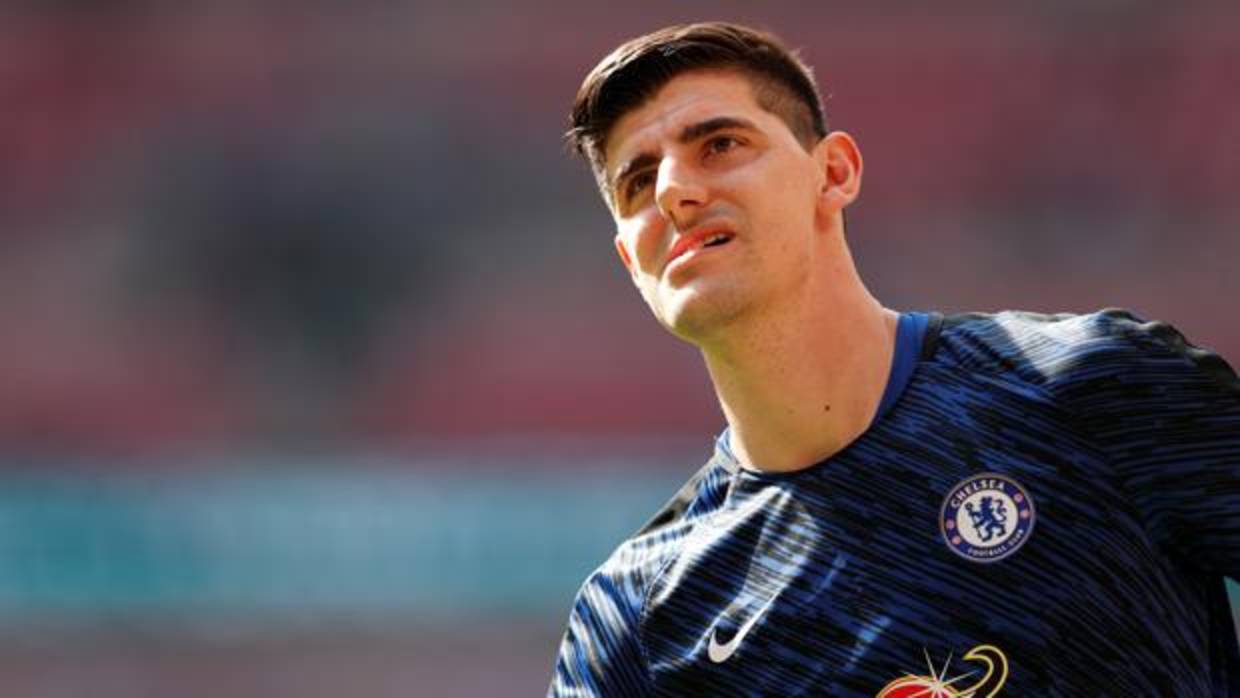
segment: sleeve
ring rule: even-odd
[[[635,580],[614,577],[600,570],[589,578],[578,593],[558,654],[553,679],[547,694],[549,698],[587,698],[617,696],[629,697],[644,696],[650,693],[645,657],[638,633],[642,595]]]
[[[1179,332],[1165,323],[1143,322],[1123,311],[1107,311],[1098,315],[1105,349],[1087,358],[1080,367],[1089,378],[1078,387],[1077,412],[1113,467],[1156,546],[1201,572],[1240,578],[1240,381],[1230,366],[1217,354],[1190,344]]]

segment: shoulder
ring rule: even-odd
[[[642,636],[647,594],[652,582],[676,558],[697,521],[712,509],[712,501],[722,500],[721,487],[725,492],[729,474],[716,457],[705,466],[642,528],[618,547],[584,582],[577,593],[557,659],[555,675],[548,695],[645,695],[649,686],[648,661]]]
[[[989,365],[1010,367],[1031,362],[1043,367],[1054,368],[1064,363],[1098,352],[1119,349],[1124,343],[1124,335],[1132,332],[1141,320],[1128,311],[1116,308],[1085,314],[1062,313],[1050,314],[1011,310],[995,313],[972,313],[949,315],[944,318],[940,343],[963,362],[980,367]]]
[[[603,585],[624,596],[628,605],[637,606],[632,610],[639,611],[644,601],[644,594],[650,583],[683,549],[684,543],[699,521],[718,507],[723,502],[731,474],[715,457],[698,471],[637,531],[617,547],[586,581],[582,590]]]
[[[1048,388],[1065,388],[1124,380],[1140,382],[1142,377],[1152,380],[1185,380],[1208,383],[1224,391],[1240,391],[1235,373],[1218,354],[1191,344],[1180,332],[1167,323],[1145,320],[1128,310],[1112,308],[1084,314],[1044,314],[1019,311],[949,315],[944,320],[938,347],[963,367],[983,371],[1008,371]]]

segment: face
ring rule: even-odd
[[[815,264],[823,263],[821,239],[830,222],[855,195],[860,173],[860,158],[846,134],[831,134],[808,152],[782,120],[757,104],[749,80],[735,72],[690,72],[670,80],[655,96],[618,120],[608,136],[605,154],[608,194],[617,229],[614,245],[637,287],[659,321],[676,335],[701,344],[740,319],[805,293]],[[845,187],[837,186],[844,170],[854,174]]]

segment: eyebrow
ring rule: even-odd
[[[753,122],[739,117],[725,116],[719,116],[684,126],[677,138],[677,142],[683,144],[698,140],[718,131],[730,129],[747,129],[751,130],[756,128]],[[659,157],[651,153],[647,152],[638,155],[620,167],[611,183],[611,187],[614,192],[617,185],[627,177],[641,169],[658,162]]]

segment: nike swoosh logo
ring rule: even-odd
[[[756,622],[761,618],[774,602],[776,598],[772,597],[761,607],[740,627],[732,638],[726,643],[718,643],[718,628],[712,631],[708,647],[708,655],[713,663],[723,663],[732,656],[739,647],[742,641]]]

